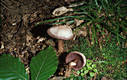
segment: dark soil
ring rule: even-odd
[[[1,3],[1,13],[2,23],[0,29],[0,41],[1,45],[0,46],[2,46],[4,47],[0,49],[0,54],[3,53],[10,53],[16,56],[23,58],[24,61],[22,61],[27,63],[29,61],[27,61],[29,57],[34,55],[40,50],[44,49],[46,46],[51,44],[47,42],[50,38],[51,39],[46,33],[47,30],[50,26],[46,24],[37,26],[37,27],[34,26],[36,22],[42,21],[46,19],[50,19],[52,16],[52,12],[55,8],[66,5],[68,4],[63,0],[2,0]],[[38,40],[41,38],[44,38],[44,40],[39,42]],[[51,40],[50,41],[51,43]]]

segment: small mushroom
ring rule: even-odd
[[[73,38],[73,34],[71,28],[69,26],[65,25],[62,25],[58,26],[52,27],[47,30],[47,33],[52,37],[58,39],[58,53],[62,53],[64,50],[64,44],[63,40],[71,40]]]
[[[69,67],[75,70],[79,70],[83,67],[85,66],[86,62],[86,58],[82,53],[75,51],[74,51],[70,53],[66,56],[66,64],[69,64]]]

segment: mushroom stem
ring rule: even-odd
[[[76,62],[72,62],[68,65],[70,66],[73,67],[71,66],[76,66]]]
[[[59,38],[58,43],[58,53],[63,53],[64,49],[64,44],[63,40],[60,40]]]
[[[69,64],[70,67],[76,66],[77,65],[76,61],[77,63],[77,59],[76,59],[71,62]]]

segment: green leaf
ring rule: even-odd
[[[91,60],[87,60],[87,63],[92,63],[94,61]]]
[[[57,58],[56,53],[53,49],[52,47],[48,47],[47,49],[39,52],[37,56],[33,57],[30,64],[31,78],[33,80],[48,80],[48,78],[52,75],[53,75],[57,68],[58,63],[58,59]]]
[[[92,67],[88,64],[86,64],[87,69],[88,67]]]
[[[97,69],[92,70],[96,73],[98,72]]]
[[[8,54],[2,54],[4,55],[0,56],[0,80],[28,80],[28,75],[26,73],[25,68],[23,63],[20,63],[22,62],[18,59],[20,58],[15,58]]]
[[[82,72],[85,70],[81,69],[81,73]]]
[[[93,64],[91,63],[87,63],[87,65],[91,66]]]
[[[96,68],[96,64],[94,64],[93,63],[92,68]]]
[[[84,76],[86,74],[82,73],[81,72],[81,76]]]
[[[75,72],[79,75],[80,73],[80,71]]]
[[[87,68],[85,67],[83,67],[83,70],[87,70]]]
[[[88,70],[92,70],[92,67],[90,66],[89,65]]]
[[[96,73],[90,72],[90,77],[93,77],[95,74]]]
[[[83,72],[85,73],[83,74],[87,74],[89,71],[89,70],[87,70]]]

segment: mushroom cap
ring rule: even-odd
[[[58,26],[52,27],[47,30],[47,32],[51,37],[64,40],[69,40],[73,38],[73,34],[71,28],[69,26],[65,25],[62,25]]]
[[[72,66],[71,65],[72,69],[76,70],[80,70],[81,68],[85,66],[86,62],[86,58],[82,53],[75,51],[74,51],[70,53],[66,56],[66,64],[68,64],[72,62],[74,62],[76,63],[76,66]],[[77,62],[75,62],[75,61],[76,61]]]

